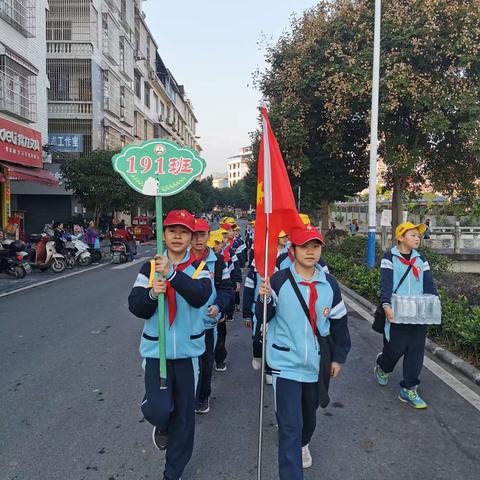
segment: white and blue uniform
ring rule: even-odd
[[[309,443],[316,426],[316,411],[319,405],[325,406],[328,401],[328,385],[331,361],[344,363],[350,348],[350,339],[347,322],[347,310],[342,299],[340,288],[335,278],[323,271],[320,266],[316,264],[314,276],[309,282],[316,291],[318,298],[315,304],[316,322],[316,335],[289,278],[297,285],[306,305],[309,305],[310,288],[296,272],[295,263],[287,269],[281,270],[271,276],[272,295],[267,306],[267,318],[269,325],[267,336],[267,356],[269,366],[272,370],[279,438],[279,480],[303,480],[301,448]],[[256,314],[260,322],[263,315],[263,303],[258,301],[256,307]]]
[[[160,389],[158,332],[159,321],[158,310],[158,300],[152,297],[152,290],[149,284],[151,269],[150,262],[143,264],[128,299],[129,309],[134,315],[145,320],[140,346],[140,353],[144,359],[145,373],[145,394],[141,407],[143,415],[147,421],[162,431],[168,431],[169,440],[166,453],[165,478],[179,479],[193,452],[195,418],[195,395],[199,369],[198,358],[205,351],[205,326],[202,307],[207,303],[212,293],[212,284],[207,266],[202,267],[200,261],[195,261],[182,271],[177,271],[172,268],[166,278],[170,283],[170,287],[175,289],[176,311],[173,324],[169,324],[169,306],[165,298],[165,319],[167,374],[167,385],[165,389]],[[180,264],[188,263],[189,258],[188,251]]]

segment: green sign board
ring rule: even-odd
[[[169,196],[178,193],[184,189],[197,177],[203,173],[206,165],[204,160],[193,149],[180,146],[173,142],[162,139],[153,139],[138,145],[129,145],[123,148],[121,152],[112,158],[113,167],[123,178],[131,188],[144,195],[157,196]]]

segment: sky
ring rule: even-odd
[[[175,1],[145,0],[143,6],[147,23],[155,39],[161,57],[180,85],[184,85],[188,96],[192,101],[198,121],[197,134],[201,137],[199,141],[204,150],[202,154],[207,163],[206,173],[227,172],[227,158],[238,153],[239,148],[250,144],[249,133],[257,128],[257,110],[261,95],[253,86],[252,74],[258,69],[264,70],[265,39],[272,43],[289,27],[291,15],[300,13],[316,4],[316,0],[179,0]]]

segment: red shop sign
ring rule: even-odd
[[[15,163],[35,167],[42,167],[42,152],[41,133],[32,129],[23,126],[0,117],[0,160],[4,160]]]

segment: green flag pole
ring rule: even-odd
[[[159,329],[159,338],[158,342],[159,348],[160,376],[160,389],[167,389],[166,351],[165,319],[165,297],[163,293],[158,296],[158,307]],[[163,212],[162,197],[158,194],[155,198],[156,210],[156,225],[157,247],[157,254],[162,256],[164,252],[163,241]],[[154,274],[156,278],[162,277],[157,273]]]

